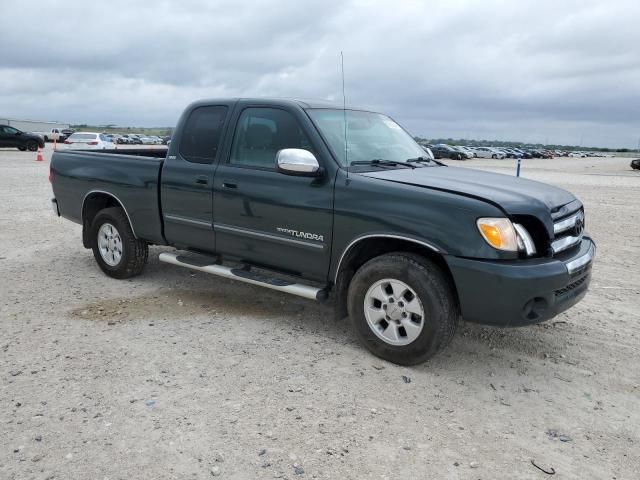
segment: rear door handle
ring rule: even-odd
[[[222,186],[224,187],[222,188],[233,189],[237,189],[238,185],[235,183],[227,181],[223,181]]]
[[[207,185],[208,183],[208,177],[204,175],[203,175],[196,177],[196,184]]]

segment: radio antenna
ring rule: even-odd
[[[341,62],[342,84],[343,108],[344,133],[344,146],[345,162],[347,169],[347,179],[348,177],[348,169],[349,165],[348,160],[348,154],[347,131],[347,125],[346,102],[345,86],[344,63],[344,56],[341,50]]]

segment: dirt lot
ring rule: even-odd
[[[503,331],[464,323],[449,349],[430,363],[414,368],[399,367],[379,360],[360,347],[346,322],[334,320],[331,307],[158,263],[157,254],[164,249],[153,247],[144,275],[126,282],[105,277],[81,244],[79,226],[53,216],[49,204],[51,192],[47,178],[50,146],[42,163],[34,162],[34,154],[0,149],[0,423],[0,479],[84,479],[255,478],[388,479],[404,478],[541,479],[550,477],[530,463],[557,474],[553,478],[638,479],[640,439],[640,173],[629,170],[629,159],[565,159],[524,161],[523,176],[566,187],[584,200],[588,227],[599,245],[591,291],[580,304],[547,324]],[[462,164],[512,174],[514,160],[475,160]]]

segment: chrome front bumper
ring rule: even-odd
[[[589,249],[586,253],[564,264],[565,265],[569,274],[572,275],[576,272],[586,267],[592,262],[595,257],[596,249],[595,243],[591,242]]]

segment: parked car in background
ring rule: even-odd
[[[516,159],[519,158],[523,158],[523,154],[515,149],[513,148],[504,148],[503,150],[509,159],[510,158]]]
[[[53,128],[49,130],[44,132],[31,132],[33,133],[42,136],[45,142],[61,142],[65,140],[66,136],[61,129]]]
[[[163,137],[162,138],[162,144],[167,145],[168,145],[171,140],[171,136],[165,136]]]
[[[526,150],[518,148],[515,148],[514,150],[522,155],[521,159],[522,158],[528,159],[532,158],[532,154]]]
[[[475,150],[478,158],[485,158],[502,159],[506,157],[505,153],[490,147],[476,147]]]
[[[512,154],[508,151],[508,149],[501,147],[492,147],[493,150],[497,152],[500,152],[504,154],[505,158],[510,158]]]
[[[39,147],[44,149],[45,143],[44,139],[41,135],[34,133],[30,133],[21,131],[11,126],[5,125],[0,125],[0,148],[16,148],[21,151],[29,150],[30,151],[36,151]]]
[[[445,158],[456,160],[463,160],[464,156],[461,152],[446,144],[438,144],[432,146],[431,149],[433,154],[436,159],[440,159]]]
[[[465,150],[471,156],[468,158],[477,158],[477,155],[475,151],[469,147],[465,146],[461,146],[458,148],[461,148]]]
[[[456,149],[457,150],[461,153],[463,154],[463,159],[470,159],[475,158],[475,156],[474,152],[470,150],[463,146],[453,146],[452,148]]]
[[[636,160],[632,160],[630,164],[631,168],[636,170],[640,170],[640,159],[634,159]]]
[[[87,132],[76,132],[63,142],[66,149],[99,150],[112,149],[116,146],[107,135],[101,133]]]
[[[144,136],[140,138],[142,144],[147,145],[158,145],[162,144],[162,140],[158,137],[152,136]]]

